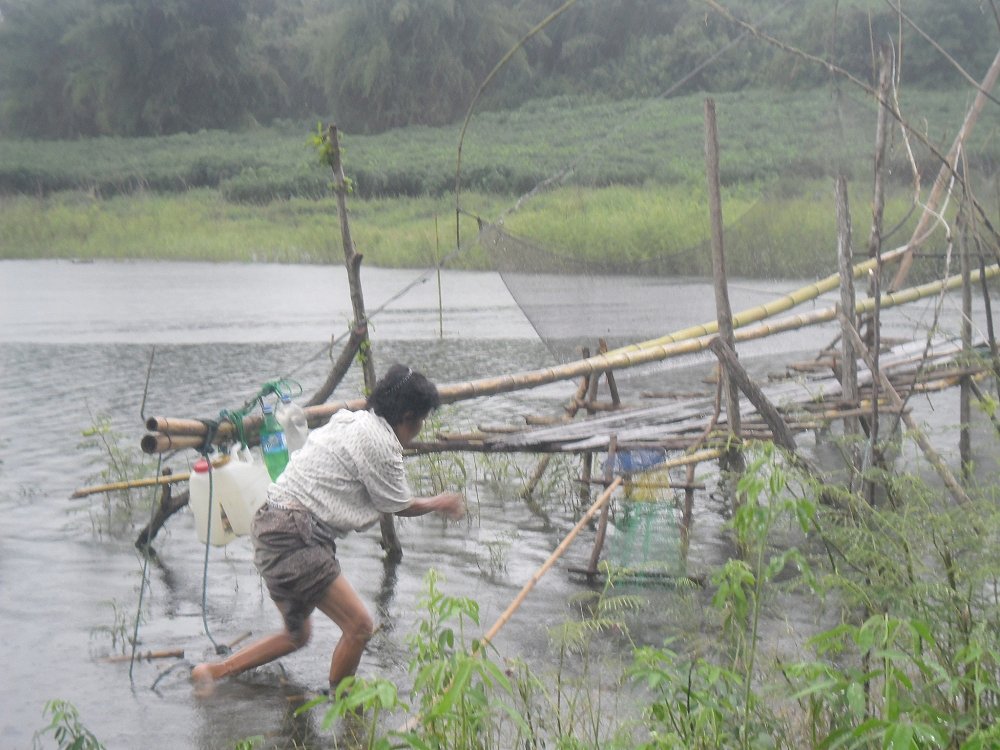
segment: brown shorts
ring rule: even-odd
[[[282,507],[266,502],[255,514],[252,527],[255,564],[266,584],[271,597],[281,612],[287,629],[291,634],[299,634],[306,620],[323,597],[328,587],[342,572],[337,558],[334,531],[309,511],[301,507]]]

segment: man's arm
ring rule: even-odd
[[[420,497],[414,498],[409,507],[395,514],[404,517],[413,517],[425,515],[434,512],[442,513],[452,520],[458,520],[464,517],[466,510],[465,498],[462,494],[453,492],[445,492],[429,498]]]

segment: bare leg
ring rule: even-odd
[[[225,660],[215,663],[200,663],[192,669],[191,678],[198,692],[203,695],[211,692],[216,681],[228,676],[241,673],[255,667],[268,663],[299,649],[307,643],[311,634],[311,624],[308,618],[303,622],[302,630],[295,634],[287,630],[265,637],[234,653]]]
[[[317,607],[340,627],[343,634],[333,652],[329,674],[331,690],[335,690],[342,679],[355,673],[361,658],[365,646],[373,634],[374,624],[371,616],[364,604],[344,575],[340,575],[329,586]]]

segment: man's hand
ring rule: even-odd
[[[420,516],[434,512],[440,513],[452,520],[460,520],[466,515],[466,502],[464,497],[461,493],[451,492],[445,492],[430,498],[415,498],[409,508],[396,514],[403,517],[411,517]]]
[[[467,511],[465,498],[462,494],[454,492],[448,492],[439,494],[435,499],[439,505],[436,511],[445,515],[452,520],[460,520],[465,516]]]

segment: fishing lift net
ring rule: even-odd
[[[670,332],[716,319],[717,313],[711,286],[711,245],[707,198],[702,216],[685,229],[686,238],[654,237],[658,252],[615,247],[612,239],[599,258],[584,258],[567,242],[539,240],[510,229],[511,219],[481,223],[479,242],[513,298],[557,364],[579,359],[585,346],[594,355],[602,338],[610,349],[659,337]],[[870,220],[870,204],[876,113],[873,103],[861,95],[831,96],[828,116],[809,126],[821,130],[827,150],[802,156],[778,177],[754,190],[754,200],[728,202],[725,191],[738,188],[739,177],[726,174],[726,154],[751,150],[756,131],[751,122],[720,133],[725,214],[724,240],[731,310],[754,308],[802,285],[804,278],[788,280],[784,264],[775,268],[776,258],[788,257],[790,243],[816,260],[802,267],[822,266],[835,274],[837,267],[837,232],[834,182],[838,174],[846,174],[852,187],[856,259],[864,252]],[[618,382],[635,390],[704,390],[704,365],[716,362],[708,353],[616,372]],[[903,240],[915,218],[912,205],[912,172],[896,127],[890,149],[890,163],[896,176],[887,190],[890,200],[883,244]],[[740,359],[775,356],[771,341],[741,344]],[[800,338],[800,351],[816,350],[815,336]],[[684,372],[699,363],[701,375],[694,380]],[[761,269],[769,268],[782,280],[762,278]],[[839,300],[834,293],[820,300],[825,307]],[[703,142],[702,130],[683,137]],[[806,223],[799,211],[808,211],[811,219]],[[580,234],[578,225],[566,234]],[[688,142],[686,152],[699,147]]]

